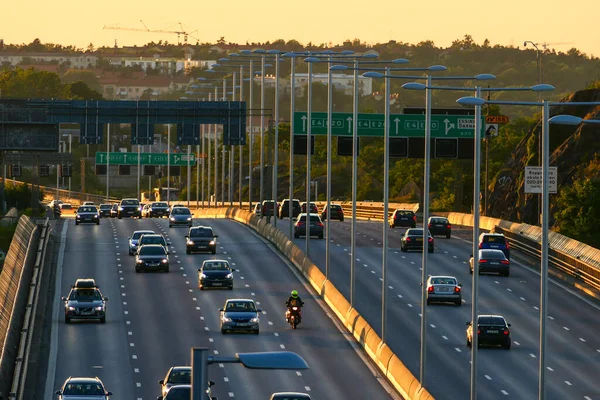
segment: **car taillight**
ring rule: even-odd
[[[433,238],[431,237],[429,237],[428,240],[428,242],[431,242],[429,243],[433,242]]]
[[[507,260],[501,260],[501,264],[508,265],[509,265],[509,261]]]
[[[304,226],[304,222],[300,221],[298,223],[297,221],[297,226]]]
[[[431,228],[431,224],[428,224],[428,228]]]
[[[481,249],[482,249],[482,243],[479,243],[478,248]]]
[[[318,222],[317,225],[317,226],[322,227],[323,227],[323,223],[322,222]]]
[[[510,331],[508,330],[510,329],[504,328],[504,333],[503,331],[504,335],[509,335]]]
[[[413,215],[413,219],[416,223],[417,219],[416,214],[414,217]]]
[[[510,249],[510,246],[508,242],[506,242],[506,249]]]
[[[410,242],[411,240],[410,236],[409,238],[408,236],[406,239],[407,242]]]
[[[451,224],[449,224],[445,227],[448,229],[451,229]]]
[[[429,286],[431,287],[428,287],[427,291],[430,292],[430,293],[434,291],[434,290],[433,286]]]
[[[481,332],[480,329],[478,329],[477,332],[478,336]]]
[[[459,293],[461,292],[461,288],[457,286],[456,286],[454,290],[455,293]]]
[[[480,258],[479,263],[486,263],[489,261],[485,259],[481,259]]]

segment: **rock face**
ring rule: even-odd
[[[538,165],[538,142],[542,129],[541,119],[529,131],[516,148],[502,170],[495,176],[489,187],[489,210],[488,215],[506,220],[537,224],[538,220],[538,194],[524,194],[524,166],[533,166]],[[600,154],[600,125],[593,125],[570,126],[551,125],[550,132],[550,166],[558,166],[558,177],[557,186],[559,194],[561,188],[579,178],[582,170]],[[559,115],[573,115],[586,119],[600,119],[600,106],[552,106],[550,110],[550,116]],[[591,89],[577,92],[562,100],[565,102],[600,102],[600,89]],[[553,224],[553,212],[555,195],[550,195],[550,223]]]

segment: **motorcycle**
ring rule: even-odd
[[[302,313],[301,312],[301,308],[296,306],[294,306],[287,309],[286,314],[286,322],[287,322],[291,325],[293,329],[297,329],[296,328],[299,323],[300,325]]]

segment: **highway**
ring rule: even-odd
[[[238,364],[215,365],[209,366],[208,377],[214,381],[213,395],[221,399],[268,399],[271,393],[290,390],[309,393],[315,399],[379,399],[394,398],[380,382],[380,376],[373,366],[365,364],[362,353],[340,331],[279,255],[249,228],[228,219],[195,220],[195,224],[211,225],[219,236],[217,254],[185,254],[185,238],[187,228],[168,228],[168,219],[102,219],[100,225],[75,225],[73,219],[66,219],[62,233],[56,284],[57,296],[53,311],[51,351],[45,391],[47,398],[70,376],[98,376],[117,399],[153,400],[161,393],[158,382],[172,365],[190,365],[190,348],[207,347],[215,354],[226,356],[241,352],[290,350],[299,353],[310,365],[310,369],[302,371],[249,370]],[[82,322],[64,323],[60,296],[65,296],[76,279],[82,277],[95,278],[104,296],[108,297],[106,323]],[[135,273],[132,256],[128,255],[127,238],[137,229],[151,229],[164,234],[172,244],[170,273]],[[260,335],[242,334],[221,335],[219,328],[219,310],[227,298],[254,298],[263,310]],[[196,270],[204,259],[226,258],[236,270],[234,290],[198,290]],[[297,289],[306,303],[302,323],[295,332],[284,321],[285,301],[292,289]]]
[[[538,393],[539,343],[539,274],[526,266],[513,255],[510,276],[480,275],[479,314],[495,313],[504,315],[511,326],[513,345],[511,350],[496,348],[480,348],[478,360],[478,399],[535,399]],[[472,229],[455,229],[452,238],[435,237],[435,252],[428,257],[428,274],[447,274],[456,276],[463,286],[463,304],[460,308],[452,305],[430,305],[427,309],[427,321],[426,386],[436,399],[468,399],[470,391],[470,349],[466,348],[465,329],[471,315],[471,276],[469,272],[468,261],[471,250]],[[551,280],[549,287],[549,309],[547,329],[546,380],[546,398],[554,400],[571,399],[600,399],[600,385],[597,380],[597,372],[600,368],[600,339],[595,333],[600,325],[600,306]],[[388,298],[388,344],[418,379],[420,362],[421,252],[401,253],[400,248],[400,236],[406,228],[389,229]],[[382,252],[382,222],[357,221],[355,306],[377,332],[381,334]],[[331,221],[330,278],[336,287],[349,299],[350,291],[350,218],[343,222]],[[314,238],[310,242],[310,257],[325,274],[325,241]],[[277,220],[278,228],[289,234],[289,219]],[[305,238],[292,239],[301,249],[305,249]]]

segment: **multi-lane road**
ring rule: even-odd
[[[512,326],[513,345],[511,350],[496,348],[480,348],[478,360],[478,399],[537,399],[539,357],[539,274],[525,265],[527,261],[513,257],[510,278],[482,274],[480,281],[478,314],[495,313],[504,315]],[[472,231],[458,229],[450,239],[435,237],[435,252],[428,257],[428,271],[430,275],[447,274],[456,276],[463,285],[463,305],[459,307],[448,305],[432,305],[427,307],[426,386],[436,399],[469,399],[470,383],[470,349],[466,347],[465,326],[471,315],[471,277],[468,266]],[[554,400],[571,399],[600,399],[600,385],[597,380],[597,372],[600,368],[600,338],[595,334],[600,324],[600,306],[573,291],[553,281],[549,287],[549,309],[547,329],[546,380],[546,398]],[[350,220],[344,222],[332,221],[330,244],[330,279],[348,299],[350,292],[350,256],[356,257],[356,279],[355,306],[377,332],[381,334],[382,252],[382,222],[358,222],[355,256],[350,254]],[[418,378],[420,362],[421,264],[421,252],[402,253],[399,248],[401,234],[405,229],[397,228],[389,231],[390,244],[387,287],[388,293],[388,343],[395,353]],[[325,272],[325,240],[310,240],[310,258]],[[278,220],[278,228],[285,232],[289,231],[288,220]],[[305,246],[305,238],[292,239],[302,250]]]
[[[215,354],[226,356],[241,352],[289,350],[298,353],[308,362],[310,369],[302,371],[249,370],[238,364],[212,365],[208,372],[209,379],[217,382],[212,394],[220,399],[268,399],[271,393],[279,391],[309,392],[315,399],[376,399],[399,398],[388,393],[389,387],[374,368],[364,361],[364,354],[356,349],[348,334],[341,334],[334,322],[277,252],[247,227],[229,220],[194,220],[198,224],[211,225],[219,236],[217,255],[201,254],[185,255],[185,237],[188,228],[169,228],[167,219],[102,219],[100,225],[75,225],[73,219],[67,219],[62,230],[56,281],[57,296],[53,310],[51,350],[44,398],[50,398],[68,376],[99,376],[117,400],[155,399],[161,392],[158,382],[172,365],[190,365],[190,348],[207,347]],[[64,323],[59,296],[66,296],[76,278],[93,277],[108,300],[106,323],[88,322]],[[151,229],[166,236],[171,245],[171,273],[135,273],[133,257],[128,255],[127,239],[136,229]],[[253,298],[263,310],[260,335],[242,334],[221,335],[219,328],[219,310],[227,298]],[[198,290],[197,285],[197,269],[205,259],[226,258],[236,270],[234,290]],[[292,330],[284,321],[285,301],[292,289],[298,289],[306,304],[302,323],[297,330]]]

